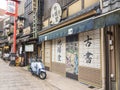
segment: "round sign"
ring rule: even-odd
[[[61,19],[62,11],[60,4],[56,3],[52,6],[51,11],[51,24],[58,24],[59,23]]]

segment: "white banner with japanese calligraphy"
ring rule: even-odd
[[[53,54],[52,52],[53,56],[52,57],[53,60],[51,60],[59,63],[65,63],[65,49],[66,51],[65,46],[65,37],[63,38],[56,39],[53,41],[52,50]]]
[[[94,31],[90,31],[82,33],[79,34],[79,58],[80,56],[79,61],[79,65],[82,66],[94,68],[98,68],[99,70],[100,66],[100,30],[92,30]]]

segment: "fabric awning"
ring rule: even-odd
[[[89,30],[93,30],[101,28],[108,26],[119,24],[120,24],[120,10],[115,12],[114,12],[98,16],[99,17],[94,17],[78,22],[64,27],[50,32],[39,36],[39,43],[43,42],[41,41],[51,40],[57,38],[64,37],[69,35],[76,34],[82,32],[88,31]]]

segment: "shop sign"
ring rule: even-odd
[[[25,45],[25,51],[28,52],[33,52],[34,50],[34,45],[32,44],[30,45]]]
[[[7,0],[7,9],[6,13],[9,15],[13,15],[14,17],[15,13],[15,6],[16,2],[11,0]]]
[[[22,54],[22,45],[20,48],[20,52],[18,53]]]
[[[8,46],[4,46],[4,49],[8,49],[10,47]]]
[[[92,31],[91,31],[84,33],[80,33],[79,38],[80,42],[79,43],[80,47],[79,45],[80,49],[79,48],[80,53],[79,51],[80,57],[80,64],[79,62],[80,66],[81,66],[93,68],[97,68],[100,69],[100,32],[96,30]]]
[[[23,33],[24,35],[29,34],[30,34],[30,27],[26,27],[28,28],[23,29]]]
[[[24,20],[18,20],[17,25],[18,23],[18,28],[23,28],[24,26]]]
[[[73,33],[73,28],[69,28],[71,29],[68,29],[68,35],[74,34]]]
[[[47,40],[47,36],[45,36],[45,40]]]
[[[51,24],[58,24],[59,23],[61,19],[62,11],[60,4],[56,3],[52,6],[51,11],[51,16],[50,20]]]
[[[55,45],[54,43],[55,47],[55,58],[56,62],[61,63],[65,63],[65,49],[66,51],[65,46],[65,37],[63,38],[59,38],[55,40]],[[54,56],[53,55],[53,57],[54,57]]]

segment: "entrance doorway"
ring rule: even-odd
[[[114,26],[106,27],[105,30],[105,37],[106,35],[105,40],[106,57],[106,90],[120,90],[120,29],[119,31],[120,27],[120,26],[116,25]]]
[[[119,26],[118,24],[117,29],[115,32],[115,45],[116,43],[115,47],[117,48],[115,48],[116,54],[115,52],[116,58],[116,90],[120,90],[120,29],[119,31],[120,27],[120,24]]]
[[[66,39],[66,77],[67,77],[78,80],[78,64],[79,66],[78,61],[78,35],[70,35],[72,36],[67,36]]]
[[[52,59],[52,41],[46,41],[45,44],[45,68],[49,71],[51,71]]]

